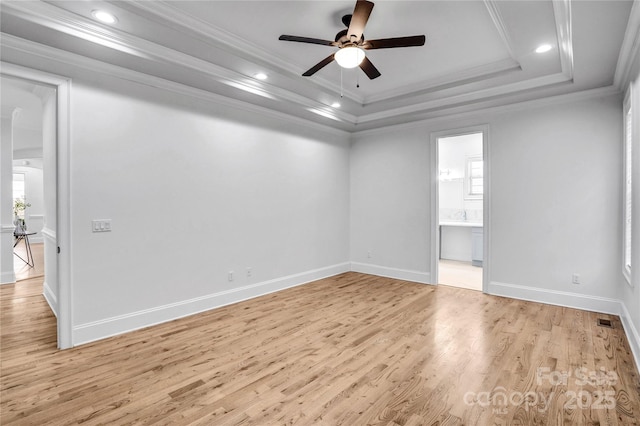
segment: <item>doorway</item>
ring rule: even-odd
[[[432,283],[479,291],[486,291],[488,271],[487,241],[488,237],[486,218],[488,217],[487,169],[487,128],[481,127],[456,131],[441,132],[433,135],[431,139],[432,149],[432,234],[436,236],[432,240]]]
[[[3,113],[2,158],[0,184],[3,190],[0,199],[1,242],[0,253],[0,277],[3,283],[16,282],[13,268],[15,224],[12,195],[14,159],[18,161],[16,166],[33,166],[38,160],[42,162],[43,189],[41,218],[35,213],[28,218],[39,231],[43,242],[44,274],[43,294],[56,316],[57,328],[57,346],[62,349],[73,347],[72,328],[71,292],[69,239],[70,233],[69,165],[70,91],[71,81],[63,77],[7,63],[1,62],[1,71],[3,101],[7,93],[4,86],[9,87],[15,85],[34,95],[41,108],[42,139],[39,159],[37,148],[27,145],[14,155],[14,125],[18,116],[27,112],[28,108],[13,107],[9,118]],[[35,223],[42,218],[42,227]]]

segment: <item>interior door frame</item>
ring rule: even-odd
[[[439,209],[439,159],[438,140],[441,138],[459,136],[475,133],[482,133],[483,137],[483,255],[482,293],[489,293],[491,256],[490,258],[491,214],[490,172],[489,124],[479,125],[433,132],[430,135],[430,216],[431,220],[430,229],[432,237],[431,241],[430,277],[432,284],[437,285],[439,278],[438,265],[440,254]]]
[[[58,312],[57,319],[57,340],[58,348],[64,349],[73,347],[73,321],[71,259],[70,240],[71,232],[70,189],[70,155],[71,79],[49,73],[4,62],[0,62],[0,75],[31,81],[35,83],[54,87],[56,91],[56,174],[56,209],[57,219],[56,223],[57,267],[57,282],[58,286],[57,303]]]

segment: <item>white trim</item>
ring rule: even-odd
[[[562,72],[566,75],[568,79],[573,80],[574,74],[574,65],[573,48],[572,31],[571,4],[571,0],[557,0],[552,2],[556,26],[557,42],[561,65]]]
[[[301,105],[306,108],[326,108],[327,105],[310,98],[266,82],[257,82],[248,76],[191,55],[164,46],[116,29],[111,28],[107,31],[99,25],[85,18],[44,2],[29,3],[28,7],[18,3],[7,4],[11,13],[24,19],[69,35],[93,42],[125,53],[137,57],[159,63],[168,63],[199,72],[203,72],[220,82],[234,87],[253,86],[281,100]],[[355,122],[355,117],[337,109],[334,114],[350,124]]]
[[[512,284],[490,281],[488,294],[535,302],[578,309],[615,315],[619,315],[621,311],[619,300],[615,299],[569,292]]]
[[[171,81],[115,65],[110,64],[83,56],[23,39],[4,33],[0,40],[4,49],[9,48],[42,58],[72,65],[78,68],[87,70],[156,88],[229,107],[238,109],[242,111],[255,113],[291,123],[295,123],[305,127],[323,131],[335,135],[346,136],[350,133],[330,126],[250,103]]]
[[[484,0],[484,3],[491,18],[502,41],[508,52],[510,57],[514,60],[516,60],[516,56],[513,50],[513,43],[508,33],[507,26],[500,12],[498,7],[498,3],[494,0]]]
[[[615,86],[609,86],[536,99],[518,102],[475,110],[449,114],[431,118],[427,118],[406,123],[387,126],[353,132],[352,135],[357,137],[392,133],[402,130],[419,128],[436,123],[455,122],[465,119],[483,118],[489,115],[497,114],[510,113],[516,111],[552,106],[564,103],[578,102],[591,99],[604,97],[608,96],[619,95],[621,91]]]
[[[435,93],[449,89],[453,87],[460,88],[465,85],[469,86],[467,92],[471,90],[471,84],[481,82],[506,73],[521,71],[522,69],[519,63],[513,59],[510,58],[482,65],[468,68],[461,71],[454,72],[410,85],[409,87],[398,89],[392,89],[366,97],[362,106],[370,106],[382,101],[391,100],[399,100],[405,98],[412,98],[422,94]]]
[[[624,90],[629,83],[631,70],[636,58],[640,51],[640,2],[634,1],[633,3],[619,55],[614,76],[614,83],[620,90]]]
[[[277,68],[279,72],[299,78],[306,68],[301,68],[280,57],[275,56],[271,53],[267,54],[263,48],[213,25],[187,13],[162,0],[158,0],[151,2],[132,2],[128,5],[179,25],[201,36],[206,43],[216,45],[224,44],[228,50],[229,46],[237,56],[241,53],[250,54],[252,62],[261,61]],[[361,95],[348,88],[342,88],[335,82],[318,75],[314,76],[314,82],[326,90],[336,93],[342,93],[349,99],[364,105],[365,101]]]
[[[54,293],[51,289],[46,281],[44,281],[43,286],[43,293],[42,293],[50,308],[56,317],[58,317],[58,309],[57,311],[58,302],[56,297]]]
[[[72,330],[73,318],[73,309],[72,254],[70,244],[71,239],[70,150],[71,128],[71,80],[67,78],[53,74],[0,61],[0,74],[33,81],[42,84],[53,86],[57,89],[56,117],[57,193],[56,199],[57,221],[57,245],[63,249],[57,256],[58,292],[58,314],[57,328],[58,348],[63,349],[72,347],[74,343]],[[18,39],[4,34],[2,40],[3,47],[8,39]]]
[[[616,299],[587,295],[576,293],[525,286],[498,282],[490,282],[488,293],[495,296],[499,296],[528,301],[583,310],[614,315],[619,317],[623,326],[624,331],[631,348],[636,367],[640,370],[640,334],[633,324],[630,314],[624,302],[620,300]]]
[[[425,284],[432,284],[431,280],[431,276],[429,272],[416,271],[382,266],[378,265],[355,262],[351,262],[351,271],[385,277],[401,280],[415,282]]]
[[[151,326],[239,302],[300,285],[350,271],[350,262],[343,263],[283,277],[221,292],[165,305],[100,320],[74,326],[74,341],[76,345],[83,344],[146,327]]]
[[[439,217],[439,154],[438,139],[444,132],[432,132],[429,137],[430,150],[429,173],[430,203],[430,231],[431,235],[430,242],[430,272],[433,284],[438,286],[439,276],[439,270],[438,265],[440,254],[440,232]]]
[[[500,86],[468,91],[460,94],[413,104],[405,106],[359,116],[356,121],[359,124],[391,118],[402,115],[419,113],[426,111],[437,110],[440,112],[445,109],[462,105],[474,107],[474,102],[482,102],[493,97],[517,94],[528,90],[539,89],[549,86],[571,81],[564,73],[557,73],[534,78]]]
[[[640,371],[640,334],[634,325],[631,319],[631,315],[627,309],[626,305],[622,300],[620,303],[621,307],[620,318],[636,364],[636,368]]]

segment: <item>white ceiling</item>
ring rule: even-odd
[[[17,43],[15,36],[265,108],[349,131],[353,131],[571,92],[612,86],[633,2],[620,0],[452,1],[377,1],[364,33],[368,39],[426,34],[426,46],[368,51],[368,56],[383,75],[371,81],[359,69],[343,70],[334,62],[311,77],[301,77],[302,73],[337,49],[332,47],[279,41],[278,36],[287,34],[332,40],[343,27],[340,17],[352,11],[356,1],[112,1],[80,1],[2,1],[3,56],[10,56],[12,43]],[[99,24],[90,14],[98,8],[115,13],[119,21],[114,25]],[[554,48],[545,54],[535,54],[535,47],[548,42]],[[253,77],[260,70],[270,77],[262,83]],[[340,100],[340,109],[329,106]]]

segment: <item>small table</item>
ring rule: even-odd
[[[20,242],[20,241],[24,241],[26,250],[26,255],[27,259],[22,258],[19,254],[14,251],[14,255],[15,255],[24,262],[31,268],[35,267],[34,266],[34,260],[29,240],[29,236],[37,234],[36,232],[14,231],[15,242],[13,247],[15,248]]]

